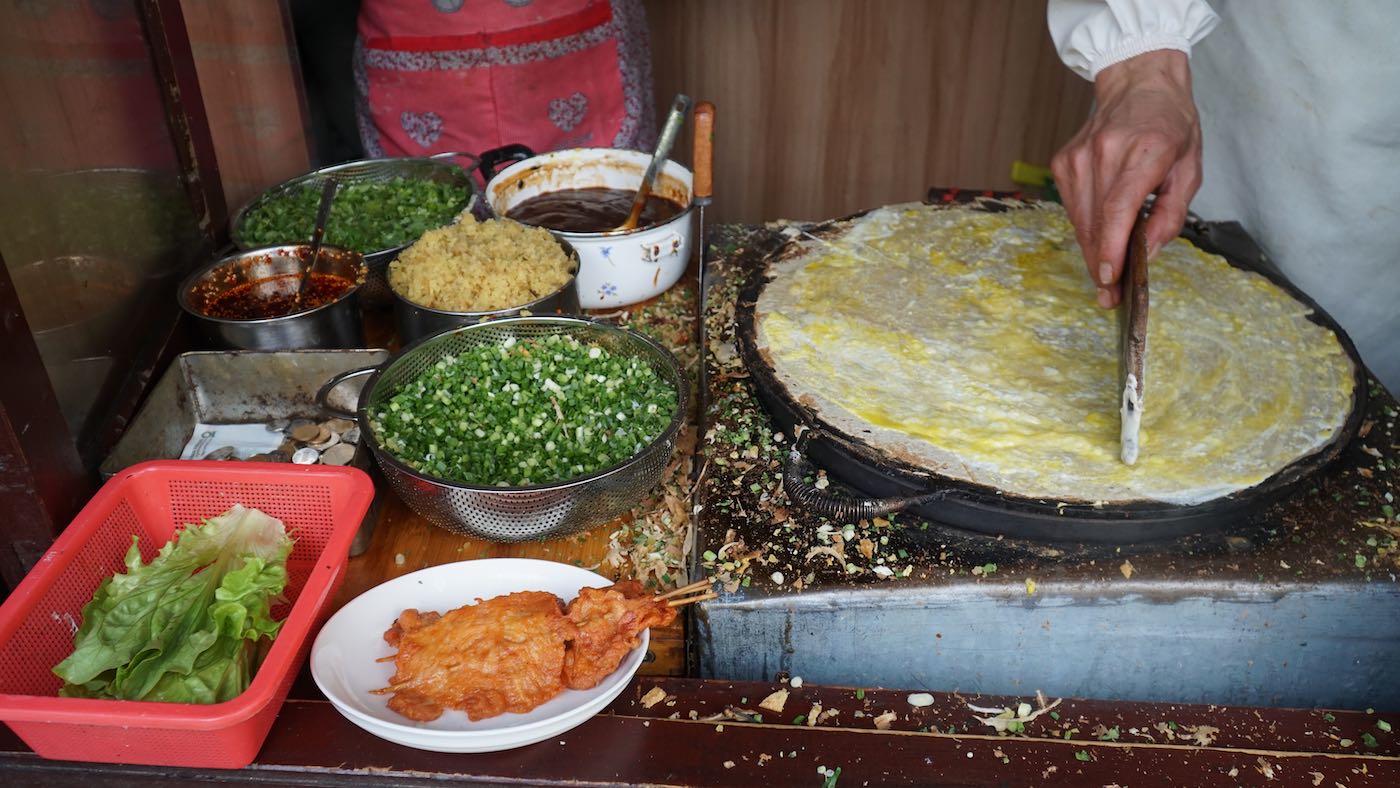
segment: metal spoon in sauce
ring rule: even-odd
[[[630,213],[624,222],[615,229],[619,231],[628,231],[636,229],[643,209],[651,192],[662,165],[667,159],[692,100],[684,94],[677,94],[658,141],[652,157],[632,204]]]
[[[338,181],[333,178],[328,178],[323,185],[321,198],[313,230],[311,249],[308,261],[302,273],[295,300],[296,309],[300,309],[306,288],[319,260],[319,256],[322,246],[325,229],[338,186]]]

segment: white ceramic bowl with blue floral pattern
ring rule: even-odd
[[[585,233],[550,230],[575,248],[581,261],[576,284],[581,308],[596,309],[630,305],[658,295],[675,284],[687,268],[693,241],[692,172],[683,166],[669,159],[661,169],[654,193],[683,207],[682,211],[663,223],[635,230]],[[567,189],[607,188],[635,192],[650,161],[649,154],[627,150],[600,148],[576,148],[552,152],[519,161],[495,174],[486,185],[487,203],[496,216],[506,216],[512,208],[536,196]]]

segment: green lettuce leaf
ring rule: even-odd
[[[279,601],[286,582],[286,560],[294,544],[280,521],[259,511],[236,505],[224,514],[185,529],[147,564],[142,564],[136,537],[125,558],[126,571],[104,580],[83,612],[83,621],[75,637],[75,651],[52,669],[66,683],[60,692],[62,696],[198,703],[219,703],[240,694],[252,679],[260,641],[274,638],[281,624],[271,618],[271,607]]]

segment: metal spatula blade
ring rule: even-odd
[[[1139,436],[1144,404],[1145,364],[1147,349],[1147,323],[1149,303],[1145,215],[1139,214],[1131,233],[1121,280],[1122,296],[1118,308],[1120,335],[1120,459],[1128,465],[1136,464],[1139,454]]]

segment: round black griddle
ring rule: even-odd
[[[1292,493],[1339,456],[1358,431],[1366,408],[1367,390],[1363,365],[1350,338],[1327,313],[1278,273],[1236,225],[1194,222],[1181,235],[1207,252],[1219,254],[1236,267],[1261,274],[1312,310],[1310,320],[1334,332],[1351,361],[1354,375],[1351,409],[1342,430],[1317,452],[1297,460],[1254,487],[1192,506],[1150,501],[1097,505],[1082,502],[1026,498],[942,475],[888,456],[856,436],[833,428],[791,396],[757,348],[755,306],[769,280],[769,266],[801,242],[797,238],[770,254],[742,286],[736,311],[739,352],[759,396],[779,429],[793,436],[799,427],[817,428],[805,447],[807,456],[839,480],[860,493],[883,498],[939,493],[938,500],[909,507],[908,512],[928,520],[972,531],[1040,541],[1128,544],[1163,540],[1230,527],[1259,512]],[[932,191],[929,202],[966,203],[967,207],[994,212],[1026,208],[1030,204],[1001,195]],[[856,216],[809,228],[813,235]]]

